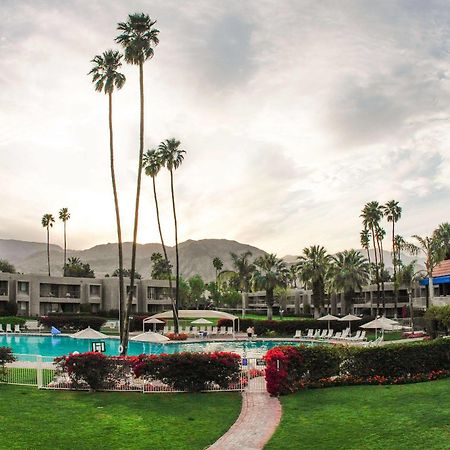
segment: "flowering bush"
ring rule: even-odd
[[[171,387],[177,390],[200,391],[205,389],[209,385],[216,385],[221,388],[228,388],[231,384],[235,383],[239,380],[240,370],[240,356],[236,354],[227,352],[201,353],[193,353],[183,352],[185,353],[153,355],[141,355],[132,362],[133,371],[136,377],[149,381],[153,381],[158,380]]]
[[[6,375],[6,371],[5,364],[8,363],[14,362],[16,359],[13,354],[11,348],[7,347],[0,347],[0,380],[4,380],[4,379]]]
[[[129,374],[131,365],[127,358],[119,358],[109,357],[97,352],[85,352],[87,353],[75,354],[55,358],[58,372],[67,374],[72,383],[72,387],[76,389],[88,387],[93,390],[106,389],[113,386],[122,380],[126,378],[127,370]]]
[[[178,341],[182,341],[187,340],[188,336],[186,333],[181,333],[177,334],[173,333],[169,333],[165,335],[171,340]]]

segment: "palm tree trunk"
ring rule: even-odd
[[[170,261],[168,256],[165,243],[163,238],[162,229],[160,221],[159,209],[159,205],[157,197],[155,177],[152,177],[153,191],[154,195],[154,199],[156,211],[158,228],[160,236],[161,243],[165,259],[168,267]],[[173,313],[174,320],[178,325],[178,317],[176,307],[174,303],[173,295],[173,291],[172,278],[171,273],[169,273],[169,297],[171,301]]]
[[[266,295],[267,313],[267,320],[272,320],[273,318],[273,288],[270,288],[266,289]]]
[[[135,287],[136,251],[138,226],[140,193],[142,169],[142,164],[144,145],[144,98],[143,75],[143,63],[140,61],[139,68],[140,98],[140,129],[139,152],[138,168],[134,220],[134,224],[132,248],[131,262],[130,285],[130,289],[126,305],[124,323],[123,338],[121,344],[121,355],[125,356],[127,354],[129,333],[129,320]]]
[[[178,240],[177,219],[176,212],[174,192],[173,177],[173,170],[170,170],[171,194],[172,198],[173,214],[174,219],[175,239],[176,263],[176,292],[175,311],[176,317],[174,317],[175,323],[174,322],[175,328],[175,333],[178,334],[179,330],[178,315],[178,311],[180,306],[179,301],[179,261]]]
[[[371,226],[372,237],[373,243],[374,252],[375,266],[375,272],[377,288],[377,309],[376,313],[378,316],[379,310],[380,290],[379,275],[378,266],[377,251],[375,239],[374,228],[375,227]]]
[[[380,261],[381,277],[382,300],[383,310],[383,314],[384,316],[386,312],[385,301],[385,288],[383,275],[384,267],[384,256],[383,252],[382,241],[381,239],[377,239],[379,250]]]
[[[398,299],[398,288],[399,288],[397,280],[397,261],[395,245],[395,222],[393,219],[392,226],[392,243],[393,265],[394,287],[394,319],[398,318],[397,317]]]
[[[115,209],[118,244],[118,255],[119,277],[119,331],[121,342],[123,338],[123,324],[124,320],[123,316],[124,310],[124,285],[123,262],[123,250],[120,215],[116,181],[115,177],[114,158],[113,135],[112,112],[112,94],[109,92],[109,127],[110,149],[110,167],[114,201]]]
[[[66,220],[64,220],[64,259],[63,272],[63,276],[67,275],[66,274],[66,251],[67,247],[66,236]]]
[[[48,274],[49,278],[51,276],[50,261],[50,257],[49,240],[49,226],[47,226],[47,250],[48,268]]]

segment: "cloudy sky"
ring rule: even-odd
[[[252,244],[281,255],[299,253],[304,246],[319,243],[334,251],[359,246],[360,210],[366,201],[398,199],[404,211],[398,230],[405,235],[429,233],[438,223],[449,220],[450,166],[450,9],[447,1],[245,1],[194,0],[190,1],[38,1],[0,0],[0,189],[1,195],[0,238],[45,241],[45,233],[40,223],[42,215],[68,206],[72,216],[69,225],[69,247],[79,249],[115,240],[115,226],[109,168],[106,96],[95,92],[88,74],[93,56],[115,46],[116,22],[125,21],[128,13],[144,11],[156,20],[161,38],[153,59],[145,64],[145,90],[146,102],[145,145],[148,149],[167,137],[177,137],[188,154],[176,177],[180,239],[226,238]],[[131,240],[138,145],[138,68],[124,65],[127,84],[113,97],[118,179],[125,239]],[[150,179],[144,178],[139,239],[141,243],[158,241]],[[167,241],[173,244],[169,182],[166,173],[157,177]],[[62,225],[56,223],[51,240],[62,243]]]

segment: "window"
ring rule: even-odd
[[[29,294],[29,282],[21,281],[19,281],[18,284],[18,292],[22,294]]]

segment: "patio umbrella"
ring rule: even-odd
[[[363,320],[359,317],[351,314],[347,314],[347,315],[343,317],[338,319],[340,321],[347,321],[349,322],[350,334],[351,332],[351,323],[352,321]]]
[[[191,322],[191,324],[207,325],[212,323],[212,322],[206,319],[202,318],[198,319],[197,319]]]
[[[375,329],[377,333],[378,328],[382,330],[382,334],[384,337],[384,330],[388,329],[388,330],[392,328],[393,324],[390,322],[396,322],[386,318],[385,317],[381,317],[360,326],[360,328],[369,329]]]
[[[142,333],[138,335],[131,338],[131,340],[136,341],[147,342],[160,343],[165,342],[170,340],[169,338],[163,335],[149,331],[148,332]]]
[[[317,319],[317,320],[322,321],[328,321],[328,330],[330,330],[330,321],[340,320],[339,319],[339,318],[330,314],[328,314],[324,316]]]
[[[150,323],[153,324],[153,330],[155,333],[156,329],[156,324],[158,324],[165,323],[165,322],[159,319],[152,317],[143,320],[143,334],[145,331],[145,325],[146,323]]]
[[[100,332],[89,327],[85,329],[73,334],[73,335],[69,336],[76,339],[104,339],[110,337]]]

